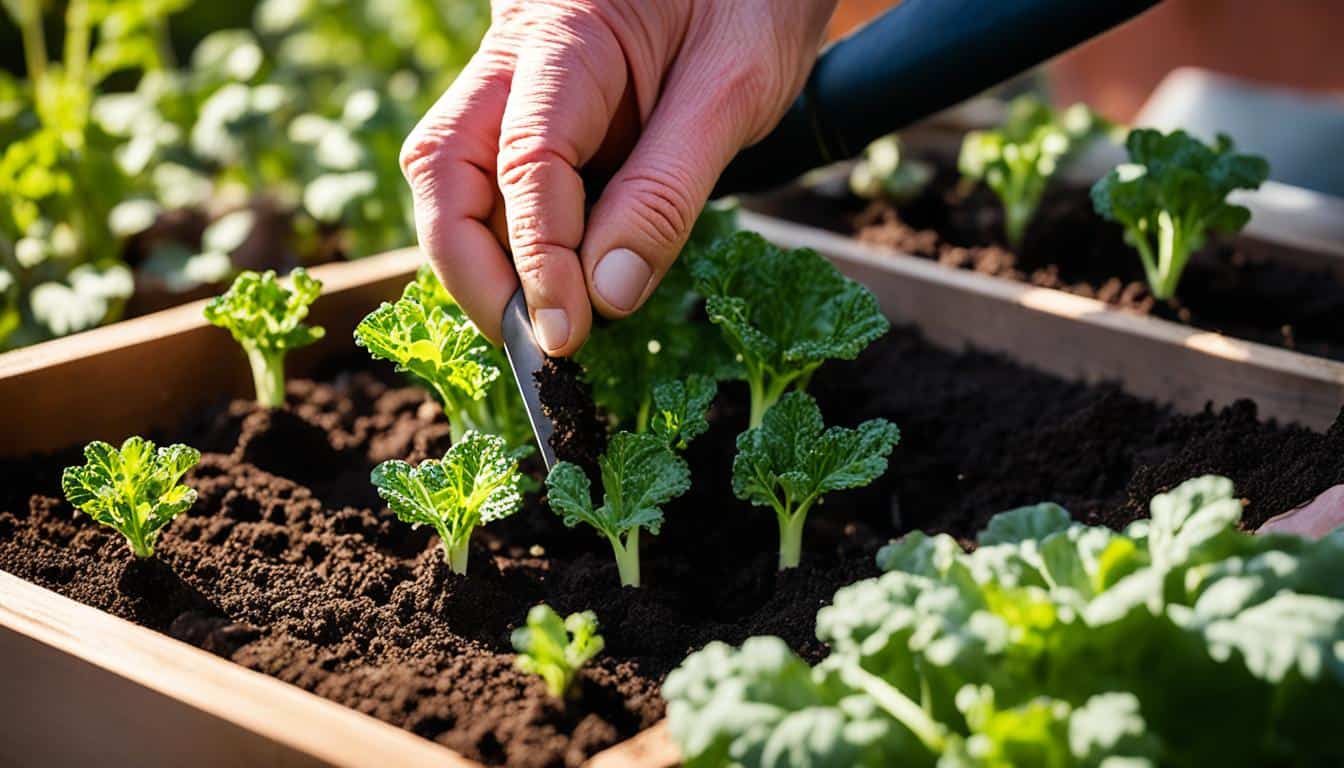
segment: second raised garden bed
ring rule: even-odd
[[[801,568],[776,572],[776,532],[766,512],[733,500],[727,491],[735,437],[746,422],[746,388],[725,385],[715,403],[710,431],[689,448],[695,485],[669,507],[662,535],[646,540],[644,588],[620,588],[606,543],[585,530],[568,530],[533,496],[522,513],[478,533],[469,577],[451,575],[430,532],[397,524],[367,481],[377,461],[442,455],[449,427],[429,397],[349,346],[349,328],[379,300],[394,296],[416,265],[410,252],[323,269],[327,292],[314,308],[329,337],[296,362],[286,409],[269,411],[234,397],[246,390],[242,358],[191,306],[0,358],[0,401],[23,405],[5,410],[0,521],[0,637],[4,679],[21,682],[18,695],[7,696],[0,742],[8,760],[74,761],[111,753],[141,764],[179,764],[195,742],[198,764],[227,764],[241,759],[359,765],[367,762],[538,765],[674,763],[657,723],[664,711],[657,689],[665,674],[704,642],[775,633],[810,660],[825,653],[811,631],[816,611],[842,585],[876,574],[873,553],[888,539],[912,528],[969,538],[996,511],[1049,498],[1085,522],[1118,525],[1145,515],[1150,496],[1196,474],[1226,474],[1245,498],[1247,528],[1293,508],[1344,479],[1344,433],[1264,422],[1265,413],[1323,428],[1344,377],[1281,350],[1177,337],[1089,302],[924,263],[901,264],[819,231],[748,215],[741,223],[786,246],[814,246],[872,287],[898,326],[852,362],[823,365],[811,385],[830,423],[849,425],[880,415],[900,425],[903,435],[885,476],[867,488],[835,495],[811,519]],[[206,456],[187,477],[201,497],[162,537],[157,563],[131,562],[117,534],[72,513],[60,493],[60,470],[78,462],[78,444],[133,433],[196,445]],[[562,708],[513,666],[508,634],[541,599],[563,612],[596,609],[608,647],[581,679],[581,698]],[[48,724],[120,709],[137,700],[162,713],[163,736],[123,727],[50,735]],[[960,351],[967,340],[988,349],[1013,349],[1046,374],[985,352]],[[1172,407],[1075,377],[1112,379]]]

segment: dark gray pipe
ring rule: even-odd
[[[751,191],[778,185],[816,167],[858,155],[872,140],[969,98],[1135,16],[1157,4],[1158,0],[907,0],[822,53],[810,76],[806,88],[774,131],[756,145],[741,152],[721,177],[715,195]]]

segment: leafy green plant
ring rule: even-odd
[[[575,358],[584,368],[596,402],[621,425],[640,433],[649,430],[656,384],[698,375],[720,380],[740,377],[740,370],[717,330],[696,317],[704,299],[695,291],[688,263],[718,240],[737,231],[736,205],[713,203],[700,214],[685,249],[642,308],[619,322],[596,325]]]
[[[670,447],[683,451],[690,442],[708,429],[708,411],[717,393],[717,384],[712,378],[693,374],[684,381],[676,380],[660,382],[654,386],[652,397],[652,415],[649,425],[650,432]]]
[[[1005,234],[1011,246],[1020,247],[1028,225],[1035,213],[1049,180],[1071,154],[1110,130],[1110,125],[1084,104],[1079,103],[1058,112],[1034,95],[1027,94],[1012,101],[1005,123],[996,130],[968,132],[963,140],[958,165],[963,176],[986,184],[999,198],[1003,205]]]
[[[394,303],[385,302],[362,320],[355,330],[356,345],[366,348],[373,357],[395,363],[399,371],[411,373],[439,396],[456,442],[470,430],[500,435],[515,447],[531,446],[532,437],[521,401],[511,376],[501,374],[509,369],[501,351],[492,345],[466,316],[428,268],[424,266],[403,291],[402,297]]]
[[[817,617],[817,635],[831,654],[812,669],[776,638],[751,638],[739,651],[717,642],[690,657],[664,684],[672,732],[689,766],[720,765],[1159,766],[1328,765],[1344,760],[1344,749],[1323,716],[1344,706],[1344,528],[1316,542],[1289,535],[1254,535],[1237,530],[1242,506],[1225,477],[1194,478],[1151,501],[1152,518],[1134,522],[1122,532],[1074,523],[1058,505],[1043,504],[1006,512],[996,517],[969,554],[950,536],[912,533],[882,549],[877,560],[885,575],[842,588]]]
[[[903,150],[899,137],[894,133],[876,140],[868,146],[850,174],[849,179],[850,190],[858,197],[872,200],[885,199],[900,204],[908,202],[919,196],[934,177],[934,169],[930,164],[909,158]]]
[[[838,427],[824,428],[821,412],[811,395],[793,391],[782,398],[765,413],[762,425],[742,433],[737,440],[737,453],[732,468],[732,485],[735,496],[754,505],[769,507],[775,512],[780,532],[779,569],[795,567],[800,563],[802,535],[808,513],[830,491],[859,487],[869,484],[886,470],[890,452],[899,440],[899,428],[884,419],[872,419],[853,429]]]
[[[430,524],[439,535],[445,559],[455,573],[466,574],[471,534],[477,527],[513,515],[522,505],[521,477],[515,457],[509,453],[503,438],[469,431],[460,441],[455,441],[442,460],[426,460],[416,468],[402,460],[383,461],[371,472],[371,482],[399,519],[416,526]]]
[[[750,427],[759,426],[766,410],[790,388],[804,388],[815,370],[828,359],[853,359],[870,343],[888,330],[889,324],[872,293],[862,285],[841,275],[831,263],[808,248],[783,252],[756,233],[739,232],[700,253],[690,254],[696,290],[706,297],[706,311],[711,321],[719,326],[728,345],[739,356],[751,394]]]
[[[1092,187],[1091,195],[1096,212],[1104,218],[1122,224],[1126,242],[1138,250],[1152,294],[1159,300],[1172,299],[1190,254],[1204,245],[1208,232],[1235,233],[1247,224],[1251,214],[1248,208],[1226,202],[1230,193],[1237,189],[1257,189],[1268,177],[1269,165],[1262,157],[1234,153],[1231,138],[1220,134],[1211,147],[1180,130],[1167,134],[1151,129],[1134,129],[1125,139],[1130,161],[1115,168]]]
[[[303,268],[297,268],[290,275],[290,288],[282,285],[272,270],[261,274],[250,271],[240,273],[228,290],[208,303],[204,311],[205,318],[212,324],[229,330],[233,337],[244,349],[252,371],[258,402],[265,407],[278,407],[284,404],[285,387],[284,358],[288,351],[308,345],[323,337],[323,327],[303,324],[310,304],[320,295],[321,282],[309,276]]]
[[[115,529],[125,537],[132,552],[139,558],[151,557],[160,533],[176,516],[189,509],[196,501],[196,490],[178,483],[183,474],[199,462],[200,452],[181,443],[159,448],[150,440],[131,436],[118,448],[100,441],[91,442],[83,449],[87,464],[65,468],[62,478],[62,489],[69,502],[97,522]]]
[[[597,633],[598,621],[594,611],[576,612],[563,619],[545,603],[530,608],[525,625],[513,631],[510,642],[517,654],[516,666],[524,672],[540,676],[544,681],[551,696],[563,700],[571,690],[578,671],[604,649],[604,638]]]
[[[620,432],[612,437],[605,452],[598,460],[604,493],[603,504],[594,509],[590,479],[579,466],[565,461],[558,462],[551,470],[546,480],[549,504],[563,519],[566,526],[572,527],[581,522],[592,527],[609,541],[614,551],[622,586],[640,586],[639,534],[642,528],[657,536],[664,518],[661,506],[684,493],[690,488],[690,473],[686,462],[673,451],[663,438],[647,433]]]

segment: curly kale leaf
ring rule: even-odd
[[[704,376],[693,375],[685,381],[667,381],[656,384],[653,389],[652,398],[653,413],[650,426],[651,432],[667,444],[679,450],[685,450],[689,443],[708,429],[708,412],[717,392],[716,381]]]
[[[439,535],[445,558],[454,572],[461,574],[466,572],[471,534],[476,527],[513,515],[522,505],[521,477],[516,461],[501,437],[469,432],[460,441],[454,442],[442,460],[426,460],[416,467],[398,459],[382,462],[371,473],[371,482],[399,520],[416,525],[431,525]]]
[[[90,442],[84,449],[85,465],[65,468],[62,478],[62,489],[69,502],[97,522],[115,529],[124,536],[136,558],[147,558],[153,555],[154,546],[163,528],[193,505],[197,497],[196,490],[178,483],[183,474],[199,462],[200,452],[181,443],[159,448],[151,441],[138,437],[130,437],[118,448],[101,441]]]
[[[259,274],[250,270],[240,273],[226,292],[210,301],[203,311],[208,322],[228,330],[246,353],[252,370],[258,402],[265,406],[276,407],[284,403],[284,356],[290,350],[308,345],[323,337],[324,328],[303,324],[311,304],[320,295],[322,284],[300,267],[291,272],[288,288],[278,280],[273,270]]]
[[[1191,253],[1204,246],[1208,232],[1236,233],[1250,220],[1250,210],[1226,201],[1235,189],[1256,189],[1268,178],[1269,164],[1261,157],[1235,153],[1231,139],[1220,134],[1211,147],[1180,130],[1167,134],[1151,129],[1134,129],[1125,140],[1130,162],[1118,166],[1093,186],[1091,194],[1096,213],[1125,227],[1125,240],[1139,252],[1152,294],[1161,301],[1172,298]]]
[[[766,410],[791,387],[804,387],[815,369],[828,359],[854,359],[866,346],[890,328],[871,291],[842,275],[830,262],[807,248],[784,252],[754,233],[741,232],[719,242],[692,260],[691,268],[697,290],[705,296],[709,319],[719,326],[729,346],[740,356],[751,393],[750,427],[759,426]]]
[[[889,455],[899,440],[899,428],[883,419],[870,420],[853,429],[838,427],[824,428],[820,410],[811,396],[799,391],[784,396],[765,413],[762,425],[739,435],[732,473],[734,496],[758,506],[767,506],[775,511],[780,533],[780,569],[798,566],[801,555],[801,541],[807,513],[829,491],[863,487],[885,472]]]
[[[551,470],[546,481],[550,506],[561,515],[566,526],[573,527],[582,521],[610,540],[615,555],[622,584],[635,587],[640,585],[639,530],[644,529],[657,536],[664,518],[661,507],[690,488],[690,473],[687,464],[661,439],[653,435],[622,432],[613,436],[606,451],[598,460],[604,493],[602,506],[593,507],[590,480],[577,465],[561,461]]]

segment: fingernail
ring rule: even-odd
[[[624,248],[618,248],[609,252],[599,261],[594,270],[594,288],[603,299],[613,306],[624,311],[633,309],[642,295],[652,275],[652,271],[647,262],[631,250]]]
[[[569,339],[569,325],[566,310],[557,308],[536,309],[533,320],[533,330],[538,342],[545,350],[550,351],[562,348]]]

